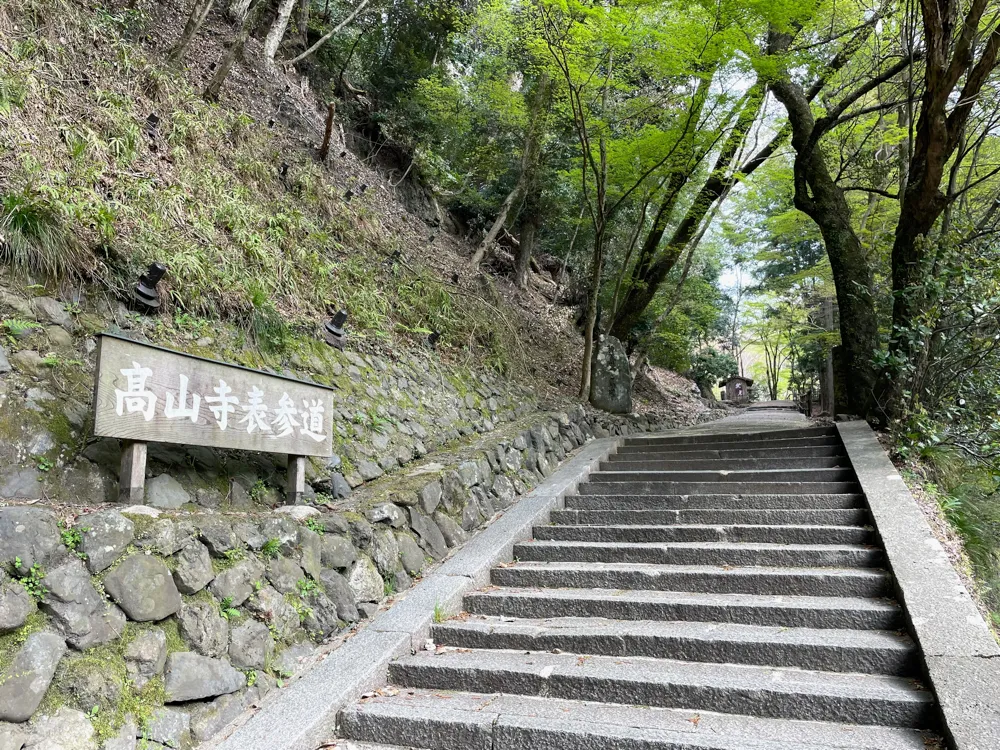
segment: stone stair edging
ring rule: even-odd
[[[935,537],[905,483],[865,421],[837,422],[837,427],[871,511],[877,535],[882,541],[897,593],[923,657],[927,675],[939,701],[942,728],[953,750],[995,750],[1000,732],[1000,647],[951,563],[942,545]]]
[[[387,684],[388,663],[419,649],[426,640],[436,615],[453,616],[461,611],[463,596],[488,584],[492,567],[512,560],[514,544],[531,538],[534,526],[548,523],[549,513],[562,505],[564,499],[625,441],[623,437],[593,440],[486,528],[474,536],[436,570],[427,575],[390,608],[376,616],[363,629],[287,688],[270,693],[259,711],[224,739],[216,738],[199,746],[204,750],[245,750],[265,747],[269,750],[312,750],[334,735],[339,710],[369,692]]]

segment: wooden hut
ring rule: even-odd
[[[733,375],[726,380],[720,381],[719,386],[724,389],[724,399],[732,403],[737,404],[748,403],[750,398],[750,389],[753,384],[753,379],[738,375]]]

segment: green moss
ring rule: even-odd
[[[127,716],[131,715],[141,728],[145,726],[156,708],[164,705],[165,695],[162,677],[153,679],[137,691],[129,681],[124,657],[125,649],[138,633],[155,626],[141,626],[130,623],[121,638],[111,643],[88,650],[81,654],[66,657],[61,664],[39,710],[52,712],[62,705],[72,705],[90,715],[95,732],[95,739],[100,743],[116,735]],[[115,700],[104,700],[96,706],[82,705],[77,697],[72,694],[68,686],[85,678],[88,673],[97,673],[116,687],[118,695]]]
[[[36,610],[31,614],[20,628],[4,635],[0,635],[0,674],[8,667],[24,643],[31,634],[40,630],[45,626],[46,620],[44,614]]]
[[[122,514],[133,523],[135,538],[142,538],[150,530],[156,519],[148,515],[142,514],[127,513]]]
[[[241,549],[234,549],[226,556],[222,558],[211,557],[212,567],[216,574],[220,573],[232,568],[238,563],[245,558],[247,553]]]
[[[179,652],[185,652],[190,650],[179,633],[179,625],[177,619],[172,617],[163,621],[160,625],[166,636],[166,644],[167,654]]]

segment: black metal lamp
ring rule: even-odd
[[[146,272],[140,278],[134,292],[134,298],[140,307],[154,313],[161,305],[156,287],[159,282],[165,274],[167,270],[165,266],[158,262],[151,263]]]
[[[324,326],[325,339],[327,344],[338,349],[343,350],[346,340],[346,333],[344,329],[347,320],[348,314],[346,310],[341,309],[337,311],[329,321]]]

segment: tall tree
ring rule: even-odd
[[[803,84],[792,74],[790,48],[802,26],[797,20],[782,27],[773,24],[768,32],[767,50],[778,71],[770,83],[771,89],[787,111],[794,151],[794,205],[818,224],[830,259],[840,310],[840,323],[845,359],[851,374],[846,387],[850,408],[858,414],[870,414],[875,409],[877,378],[875,354],[881,344],[875,298],[873,267],[852,223],[852,211],[844,191],[831,171],[821,139],[848,116],[850,108],[887,81],[892,80],[913,63],[912,59],[904,58],[885,64],[874,60],[875,71],[868,70],[840,83],[837,102],[828,101],[826,114],[817,119],[812,103],[833,76],[860,52],[873,33],[881,17],[877,12],[855,27],[828,62],[820,61],[822,72],[812,85]]]
[[[910,363],[917,374],[926,370],[925,359],[931,355],[929,342],[915,330],[920,322],[932,328],[937,321],[922,319],[927,308],[926,283],[937,255],[937,244],[927,240],[932,229],[956,197],[955,191],[944,190],[946,167],[959,148],[970,119],[1000,56],[1000,17],[994,5],[991,18],[984,25],[984,15],[991,5],[990,0],[971,0],[959,25],[958,20],[964,4],[958,0],[921,0],[925,55],[922,93],[915,133],[892,251],[893,337],[890,347],[890,361]],[[896,374],[887,371],[883,386],[885,409],[889,418],[899,417],[904,407],[904,392],[908,386],[911,393],[920,394],[920,382],[906,382]]]

